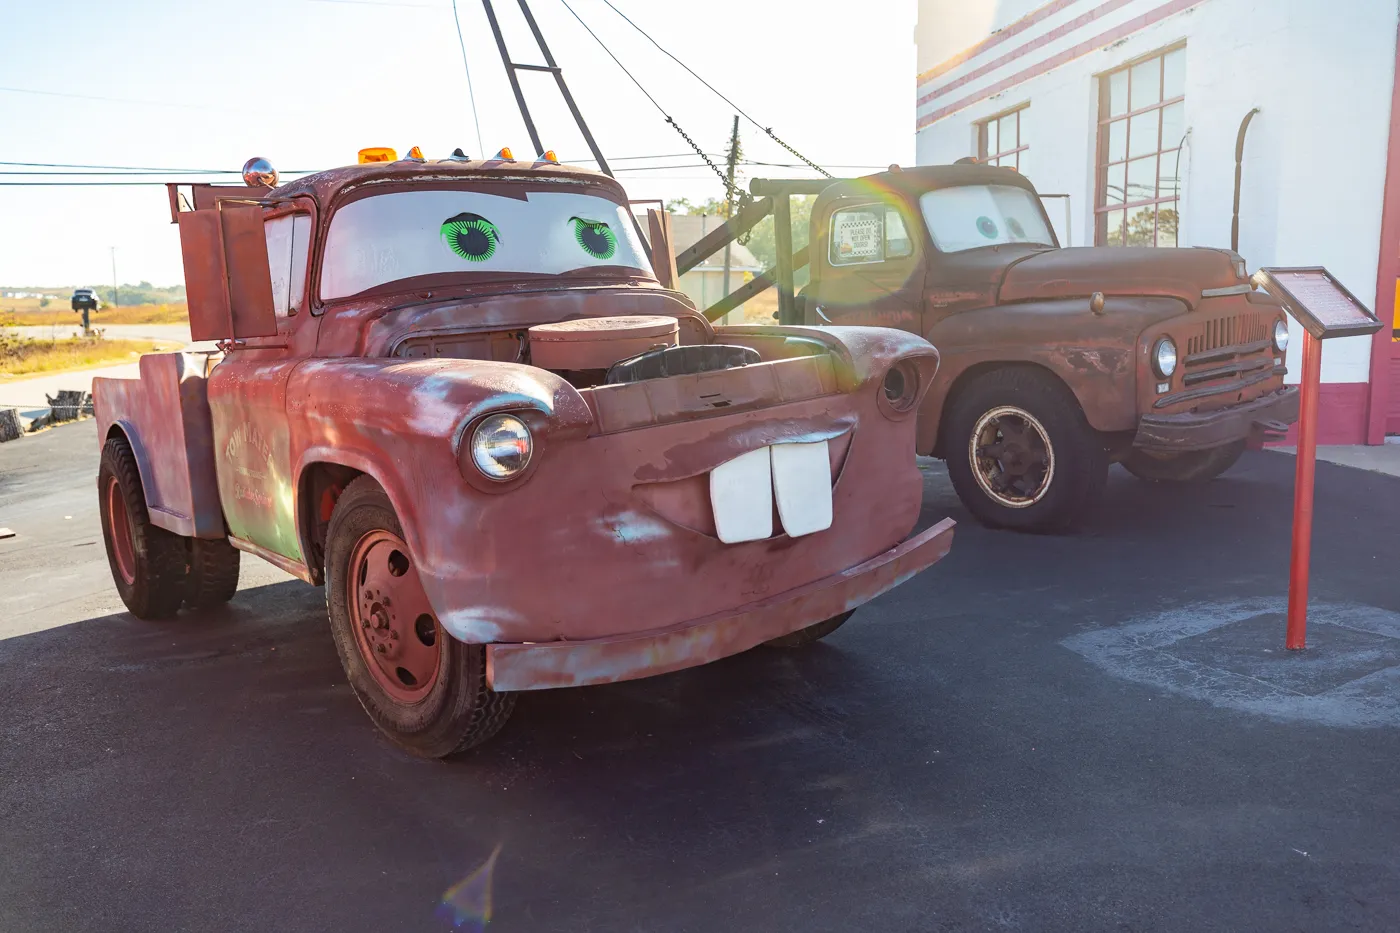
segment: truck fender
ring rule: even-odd
[[[319,445],[303,450],[294,471],[296,481],[294,487],[294,513],[297,517],[297,535],[302,554],[315,584],[319,585],[324,582],[324,571],[321,552],[324,542],[318,539],[317,530],[318,523],[329,518],[321,513],[320,504],[309,481],[312,473],[319,467],[328,466],[342,467],[373,478],[386,493],[397,515],[408,514],[410,500],[402,485],[399,474],[371,456],[326,445]]]
[[[463,528],[471,523],[472,503],[485,492],[462,477],[456,455],[465,428],[493,411],[537,412],[544,430],[536,435],[537,446],[546,447],[552,438],[585,433],[592,427],[592,413],[583,399],[563,378],[525,365],[490,361],[449,359],[345,358],[310,362],[296,368],[287,389],[296,496],[306,496],[305,478],[318,462],[345,467],[373,477],[384,490],[402,524],[406,543],[416,562],[431,567],[466,559],[442,546],[443,528]],[[313,542],[319,503],[297,501],[294,513],[298,518],[297,536],[303,547]],[[313,565],[315,549],[302,551]]]
[[[223,538],[227,534],[215,474],[212,429],[206,382],[208,361],[201,355],[181,353],[146,354],[140,360],[140,379],[94,378],[93,383],[94,410],[103,444],[118,429],[125,436],[136,458],[151,522],[158,527],[186,537]]]

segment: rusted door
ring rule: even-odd
[[[924,265],[921,228],[900,204],[890,201],[856,197],[837,200],[823,218],[817,219],[812,261],[815,278],[807,302],[807,324],[868,325],[892,327],[916,333],[920,331]]]

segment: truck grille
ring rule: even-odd
[[[1188,338],[1186,352],[1187,358],[1238,344],[1252,344],[1268,338],[1268,323],[1263,315],[1255,313],[1245,313],[1237,315],[1212,319],[1202,322],[1200,334]]]

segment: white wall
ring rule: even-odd
[[[1252,107],[1261,107],[1248,132],[1243,169],[1240,248],[1251,269],[1266,265],[1324,265],[1389,322],[1393,295],[1383,295],[1376,306],[1375,283],[1399,3],[1395,0],[1203,0],[1195,5],[946,116],[916,134],[917,162],[933,165],[976,153],[975,122],[1028,100],[1022,119],[1023,141],[1030,145],[1029,177],[1042,192],[1071,194],[1074,246],[1092,244],[1097,75],[1183,39],[1187,50],[1185,104],[1189,138],[1182,154],[1181,245],[1229,246],[1236,136],[1240,121]],[[959,101],[1112,28],[1166,7],[1170,0],[1130,0],[1123,5],[918,108],[920,117]],[[919,37],[947,18],[964,49],[986,37],[967,32],[975,9],[1000,26],[1046,5],[1025,0],[920,0]],[[922,97],[1107,3],[1097,0],[1077,0],[1013,37],[919,86]],[[1323,382],[1366,382],[1369,374],[1370,338],[1328,341],[1323,360]],[[1289,357],[1290,379],[1297,380],[1301,334],[1297,328]],[[1047,209],[1064,241],[1062,204],[1048,200]],[[943,61],[957,53],[942,36],[935,45]],[[925,62],[921,46],[920,65],[924,72],[939,62]]]

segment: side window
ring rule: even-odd
[[[306,213],[293,213],[274,218],[264,223],[273,292],[275,313],[278,318],[286,318],[300,310],[304,299],[311,230],[310,215]]]
[[[906,258],[914,254],[913,242],[899,212],[883,205],[866,205],[859,207],[839,210],[833,213],[831,221],[829,260],[833,266],[878,263],[889,259]]]

